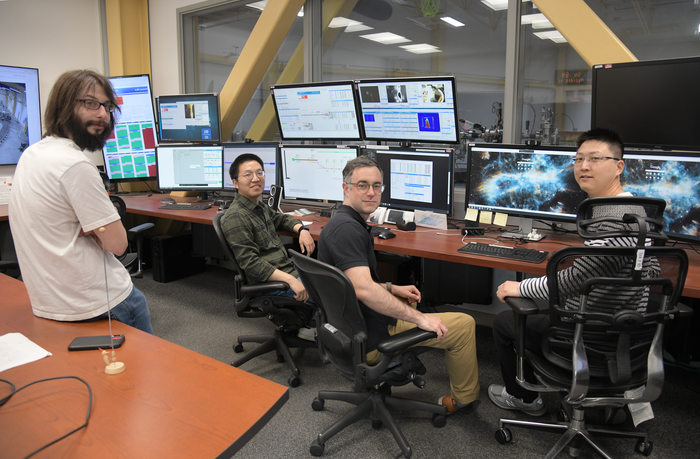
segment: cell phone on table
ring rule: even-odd
[[[125,335],[114,335],[112,340],[110,335],[103,335],[99,336],[88,336],[75,338],[68,346],[69,351],[91,350],[102,349],[106,350],[111,348],[113,343],[113,348],[119,348],[123,343],[125,339]]]

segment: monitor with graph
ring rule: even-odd
[[[344,198],[342,186],[342,172],[347,162],[357,157],[358,153],[357,147],[351,146],[295,145],[280,145],[282,185],[285,199],[322,200],[342,202]]]
[[[229,170],[232,164],[238,156],[247,153],[252,153],[259,157],[263,162],[265,174],[265,183],[264,192],[270,192],[270,185],[278,185],[278,179],[277,170],[279,144],[276,142],[256,142],[252,143],[223,143],[223,190],[230,191],[236,190],[231,178]]]
[[[158,182],[158,186],[161,190],[180,191],[199,191],[206,192],[222,190],[222,146],[208,145],[159,145],[156,149],[156,158]]]

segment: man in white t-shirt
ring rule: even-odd
[[[9,221],[24,283],[28,291],[33,311],[36,316],[59,321],[87,321],[107,318],[109,301],[112,318],[153,334],[149,312],[144,295],[134,287],[129,274],[113,254],[121,254],[127,249],[127,236],[118,213],[109,199],[97,169],[84,154],[82,150],[100,150],[114,129],[114,111],[119,109],[113,89],[108,79],[91,70],[68,71],[60,76],[50,93],[44,119],[46,131],[42,140],[26,149],[20,158],[15,172],[9,207]]]

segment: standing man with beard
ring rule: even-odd
[[[74,70],[61,75],[50,93],[44,119],[46,130],[42,140],[26,149],[20,158],[15,172],[9,207],[9,220],[23,279],[29,295],[34,315],[58,321],[88,321],[108,318],[108,297],[112,318],[153,334],[149,312],[144,295],[133,286],[129,273],[112,254],[122,254],[127,248],[127,236],[118,213],[109,199],[95,165],[83,154],[83,150],[100,150],[115,127],[114,112],[119,110],[113,89],[108,79],[92,70]]]

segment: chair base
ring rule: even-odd
[[[319,456],[323,454],[323,450],[327,441],[342,430],[362,419],[371,418],[373,428],[377,429],[384,425],[389,429],[405,457],[410,459],[412,451],[405,437],[398,426],[390,411],[404,411],[408,410],[434,413],[432,422],[435,427],[443,427],[445,423],[445,417],[447,413],[447,408],[441,405],[397,397],[386,394],[382,387],[374,386],[367,392],[320,391],[317,397],[312,404],[312,408],[316,411],[322,410],[326,400],[337,400],[353,404],[358,406],[319,435],[317,439],[311,446],[310,451],[312,455]]]
[[[316,343],[299,338],[287,332],[283,332],[279,330],[275,330],[274,334],[258,335],[245,335],[237,337],[237,343],[234,347],[234,351],[238,353],[243,351],[242,343],[258,343],[259,345],[231,363],[232,366],[238,367],[254,358],[270,352],[275,351],[277,355],[278,362],[285,361],[293,374],[288,379],[288,384],[292,387],[297,387],[300,383],[300,371],[290,351],[291,348],[302,348],[317,347]]]
[[[499,429],[496,433],[496,438],[499,443],[508,443],[512,438],[510,432],[505,426],[509,425],[553,432],[563,432],[562,436],[547,454],[544,459],[553,459],[568,446],[570,457],[577,457],[581,445],[584,441],[594,448],[601,456],[607,459],[612,459],[611,455],[600,445],[596,441],[594,436],[604,436],[620,438],[637,438],[635,449],[645,455],[650,455],[652,447],[652,443],[646,441],[647,433],[616,430],[594,426],[586,426],[583,409],[577,409],[572,410],[566,409],[566,413],[570,418],[569,422],[562,422],[552,423],[506,419],[499,419]]]

